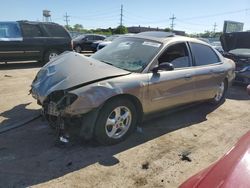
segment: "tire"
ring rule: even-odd
[[[46,52],[43,59],[44,59],[44,64],[48,63],[49,61],[59,55],[59,52],[56,50],[50,50]]]
[[[228,84],[227,80],[225,80],[221,82],[219,86],[218,90],[215,96],[211,101],[211,103],[215,105],[219,104],[223,101],[225,100],[225,95],[228,88]]]
[[[80,45],[77,45],[74,49],[77,53],[81,53],[82,49]]]
[[[137,117],[136,109],[132,102],[126,99],[121,98],[117,98],[114,100],[112,100],[106,103],[100,111],[96,122],[94,133],[95,138],[100,144],[105,145],[109,145],[116,144],[124,140],[134,131],[137,121]]]

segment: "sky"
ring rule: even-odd
[[[69,16],[69,25],[80,24],[87,29],[117,27],[120,23],[120,15],[121,3],[123,6],[123,23],[126,27],[133,26],[157,27],[162,28],[169,28],[171,23],[170,17],[177,17],[174,21],[174,29],[186,31],[188,33],[198,33],[203,32],[206,30],[213,31],[216,22],[216,31],[222,31],[224,20],[238,21],[244,23],[244,30],[250,30],[250,0],[208,0],[210,1],[192,0],[185,1],[183,0],[176,0],[172,1],[166,0],[73,0],[75,1],[64,0],[0,0],[0,15],[1,21],[13,21],[20,20],[43,21],[42,12],[44,9],[51,10],[51,20],[62,25],[66,25],[64,16],[67,12]]]

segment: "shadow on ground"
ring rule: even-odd
[[[238,84],[236,84],[230,88],[227,93],[226,98],[236,100],[250,100],[250,96],[248,96],[246,89],[246,85]]]
[[[25,187],[45,182],[83,168],[95,163],[98,163],[105,166],[111,166],[116,165],[120,161],[114,157],[117,154],[173,131],[201,122],[206,121],[206,116],[217,108],[209,104],[203,103],[191,107],[187,110],[183,110],[172,113],[162,112],[159,117],[156,117],[143,123],[142,130],[136,132],[125,141],[119,144],[112,146],[100,146],[93,142],[85,142],[80,140],[76,141],[65,147],[61,147],[55,146],[55,134],[41,118],[23,127],[1,134],[0,139],[0,187]]]
[[[9,110],[0,113],[0,120],[3,119],[5,119],[1,122],[0,123],[0,133],[2,129],[3,130],[6,130],[7,127],[15,127],[19,125],[17,124],[22,124],[35,117],[39,115],[40,114],[39,110],[29,109],[26,107],[32,103],[24,103],[26,104],[21,104],[16,106]]]
[[[10,62],[6,64],[4,63],[0,63],[0,70],[4,70],[19,69],[23,69],[38,68],[42,66],[42,64],[41,63],[32,61],[33,62]]]

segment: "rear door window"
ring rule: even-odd
[[[95,40],[104,40],[104,37],[100,36],[95,36]]]
[[[45,27],[48,32],[50,36],[55,37],[69,37],[69,34],[67,32],[62,26],[50,24],[46,24]]]
[[[25,23],[21,25],[23,33],[23,36],[26,37],[42,37],[43,35],[41,30],[39,26],[35,24],[27,24]]]
[[[190,45],[192,53],[193,54],[196,66],[201,66],[213,64],[220,62],[220,60],[219,58],[212,48],[206,45],[196,43],[192,43],[191,41]]]
[[[19,24],[16,22],[0,22],[0,41],[19,41],[23,40],[21,33]]]

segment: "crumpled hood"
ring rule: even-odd
[[[235,32],[233,33],[225,33],[221,35],[220,40],[224,51],[229,52],[231,50],[242,48],[249,48],[250,50],[250,32]]]
[[[69,52],[61,55],[45,65],[38,73],[35,79],[32,84],[32,95],[42,103],[47,96],[54,91],[59,90],[65,90],[79,85],[80,86],[85,83],[90,83],[103,79],[108,79],[114,77],[130,74],[130,72],[126,71],[104,63],[89,57],[73,52]]]

